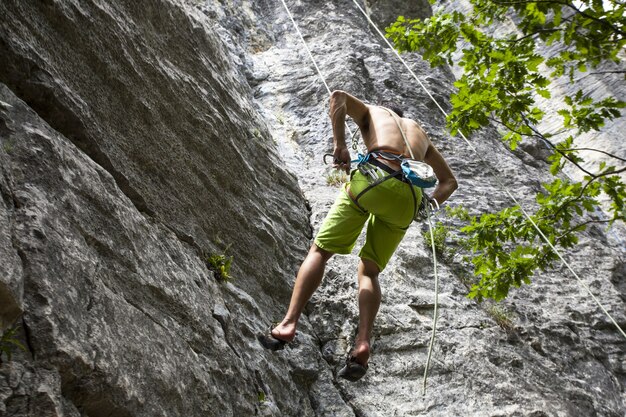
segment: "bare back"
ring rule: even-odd
[[[350,165],[350,154],[345,143],[345,115],[352,117],[359,127],[368,151],[385,150],[403,154],[408,157],[411,153],[405,143],[401,131],[398,126],[398,122],[405,134],[414,158],[423,161],[432,167],[439,181],[431,197],[441,204],[452,194],[457,187],[455,176],[445,160],[430,140],[418,123],[412,120],[398,117],[397,119],[385,108],[366,104],[357,98],[341,90],[336,90],[331,93],[330,104],[330,114],[333,130],[333,139],[335,146],[333,153],[336,161],[334,166],[349,171]],[[380,161],[390,166],[397,165],[394,161],[388,161],[384,159]]]
[[[363,124],[361,132],[368,151],[381,150],[393,151],[407,156],[411,156],[398,125],[399,123],[410,145],[415,159],[423,161],[429,146],[430,142],[426,134],[417,122],[405,118],[401,118],[382,107],[368,105],[368,118]]]

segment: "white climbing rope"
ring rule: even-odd
[[[435,298],[433,322],[433,327],[426,365],[423,380],[423,395],[425,395],[428,371],[429,367],[434,343],[436,332],[436,326],[438,311],[438,278],[436,254],[433,229],[430,214],[430,208],[428,202],[426,205],[426,210],[431,240],[431,244],[433,256],[433,264],[435,283]],[[327,83],[320,70],[297,25],[284,0],[281,0],[282,3],[289,16],[291,21],[301,40],[322,82],[330,95],[331,93]],[[354,135],[350,130],[349,126],[346,125],[354,139]]]
[[[320,79],[327,91],[329,96],[331,95],[331,91],[314,58],[302,34],[291,13],[285,1],[286,0],[281,0],[282,3],[299,37],[307,52],[310,59],[313,64],[316,71]],[[351,138],[352,146],[355,151],[357,150],[356,143],[354,140],[357,130],[353,133],[346,121],[346,127],[348,131]]]
[[[281,0],[282,3],[294,27],[308,54],[308,55],[316,70],[318,75],[326,89],[329,95],[332,93],[316,62],[306,42],[287,5],[285,0]]]
[[[433,317],[433,326],[429,346],[426,364],[424,371],[422,391],[422,395],[425,396],[426,390],[427,379],[436,333],[436,328],[438,316],[439,281],[438,276],[437,269],[436,250],[430,212],[430,205],[427,201],[426,206],[426,210],[431,242],[433,261],[435,288],[435,297]]]
[[[544,234],[527,212],[522,205],[509,190],[503,182],[501,178],[498,170],[493,168],[496,173],[495,177],[499,185],[511,199],[515,204],[519,206],[523,214],[531,223],[543,239],[577,280],[589,294],[602,311],[609,319],[623,336],[626,338],[626,333],[593,293],[589,287],[572,268],[557,249]],[[447,117],[447,114],[405,61],[387,39],[384,35],[359,4],[357,0],[353,0],[354,3],[364,16],[402,63],[405,67],[443,114]],[[472,151],[478,156],[481,161],[490,166],[488,163],[471,143],[462,132],[458,132]]]

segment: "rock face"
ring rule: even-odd
[[[1,72],[2,192],[2,276],[3,324],[15,319],[15,310],[24,311],[22,328],[30,350],[16,366],[2,366],[2,414],[35,416],[52,415],[254,415],[264,378],[255,369],[263,362],[249,346],[254,334],[266,327],[276,314],[275,303],[288,296],[289,282],[310,236],[307,208],[294,176],[283,169],[265,123],[254,108],[251,90],[241,83],[221,42],[207,25],[180,4],[165,1],[151,4],[131,1],[112,4],[60,2],[3,2],[0,8],[3,18],[0,49],[3,60]],[[218,283],[205,264],[206,256],[225,253],[233,258],[233,283]],[[30,401],[44,395],[46,400]]]
[[[425,226],[414,225],[381,278],[384,299],[377,319],[370,370],[362,381],[351,384],[334,376],[350,347],[357,323],[355,255],[332,258],[323,284],[307,308],[296,342],[281,353],[264,352],[253,337],[284,313],[297,267],[338,190],[320,157],[332,147],[327,108],[328,93],[311,64],[281,2],[267,0],[220,2],[130,1],[71,1],[21,2],[14,0],[0,3],[0,84],[0,316],[2,328],[20,324],[19,337],[28,348],[0,366],[0,415],[15,416],[567,416],[623,416],[626,411],[626,342],[565,268],[540,274],[533,285],[515,291],[502,306],[479,305],[465,297],[468,271],[457,255],[441,263],[440,319],[426,397],[420,393],[431,327],[434,296],[430,249],[421,236]],[[461,185],[450,204],[464,204],[477,214],[509,204],[490,169],[463,144],[445,134],[443,116],[380,41],[352,2],[289,1],[289,6],[330,89],[343,89],[372,103],[383,97],[401,102],[409,114],[421,122],[457,174]],[[592,230],[566,258],[624,328],[626,324],[623,246],[601,230]],[[486,160],[497,160],[504,183],[528,206],[547,169],[543,161],[512,155],[488,129],[473,141]],[[449,69],[432,71],[417,55],[406,58],[439,103],[444,103],[454,77]],[[232,280],[223,283],[205,265],[209,254],[233,256]],[[368,2],[371,13],[410,14],[398,2]]]

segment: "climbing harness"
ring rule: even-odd
[[[434,187],[437,183],[437,179],[431,166],[416,159],[397,114],[390,109],[380,106],[389,113],[395,122],[410,154],[410,158],[393,151],[383,150],[371,151],[364,155],[359,153],[356,159],[349,162],[357,164],[357,169],[370,181],[370,185],[355,196],[350,195],[351,199],[361,211],[368,212],[359,203],[359,199],[367,192],[391,178],[395,178],[408,184],[413,195],[414,209],[413,220],[424,220],[428,215],[425,210],[434,211],[433,207],[439,208],[438,204],[428,197],[423,198],[418,208],[417,199],[413,185],[422,189]],[[379,161],[379,159],[390,161],[399,165],[400,169],[396,170],[386,164]],[[326,158],[331,155],[335,164],[339,163],[331,153],[323,156],[324,163],[327,163]]]
[[[419,220],[423,219],[423,213],[420,208],[423,210],[426,206],[422,205],[418,206],[415,191],[413,187],[416,186],[422,189],[433,187],[437,182],[431,167],[419,161],[415,161],[393,153],[382,151],[373,151],[364,155],[359,153],[357,159],[350,162],[357,162],[357,168],[370,182],[369,186],[362,190],[358,195],[353,197],[352,200],[362,212],[368,212],[358,202],[363,195],[375,187],[388,180],[394,178],[406,183],[410,188],[414,202],[414,213],[412,217],[413,220]],[[381,159],[397,162],[401,167],[396,170],[382,162],[378,160]],[[422,165],[426,165],[430,170],[424,168]],[[416,162],[420,164],[412,164]]]
[[[357,159],[351,162],[358,162],[357,168],[370,182],[368,186],[355,196],[349,195],[357,207],[362,211],[366,213],[368,211],[359,204],[359,199],[365,194],[377,186],[390,179],[394,178],[406,183],[410,188],[413,198],[414,210],[412,220],[416,218],[418,211],[417,198],[413,184],[406,176],[403,169],[394,170],[392,168],[376,159],[381,152],[370,152],[365,155],[359,154]],[[410,223],[406,227],[407,229],[410,225]]]
[[[413,185],[422,189],[436,186],[437,179],[431,167],[427,164],[387,151],[373,151],[364,155],[359,153],[356,159],[349,162],[358,164],[356,168],[363,176],[369,180],[369,185],[355,196],[349,195],[351,199],[362,212],[367,213],[366,209],[359,203],[359,199],[368,191],[388,180],[394,178],[408,184],[413,197],[414,207],[413,221],[424,221],[429,214],[425,211],[433,213],[440,209],[436,200],[432,199],[422,192],[422,198],[419,207],[417,203],[417,198]],[[401,168],[396,170],[382,162],[379,159],[397,162]],[[327,158],[331,157],[336,165],[339,161],[331,154],[324,154],[323,159],[324,163],[328,164]]]

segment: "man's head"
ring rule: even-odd
[[[399,116],[403,118],[404,112],[400,106],[396,103],[392,101],[384,100],[382,100],[378,102],[379,107],[380,106],[385,107],[391,110]]]

